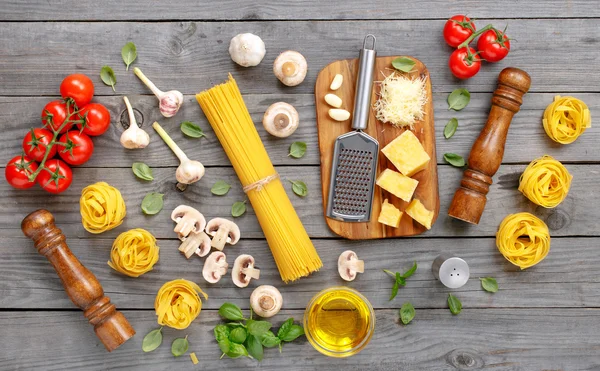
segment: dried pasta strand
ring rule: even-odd
[[[117,237],[113,243],[110,257],[111,261],[107,262],[110,267],[119,272],[131,277],[137,277],[151,270],[155,264],[159,259],[159,247],[156,243],[156,238],[149,232],[141,228],[137,228],[122,233]]]
[[[89,233],[98,234],[110,230],[120,225],[126,215],[126,207],[122,196],[119,190],[104,182],[99,182],[88,186],[83,189],[80,200],[80,210],[83,226]]]
[[[166,283],[158,291],[155,301],[155,311],[158,318],[158,324],[163,325],[177,329],[184,329],[188,327],[195,318],[199,315],[202,305],[201,299],[199,293],[203,295],[205,299],[208,299],[208,295],[202,291],[200,287],[193,282],[183,279],[177,279]]]
[[[254,184],[265,179],[272,179],[261,187],[248,190],[247,195],[252,205],[266,238],[282,278],[284,282],[293,281],[319,269],[322,263],[299,218],[291,203],[279,178],[275,177],[276,173],[244,102],[235,80],[230,74],[228,81],[196,95],[197,100],[216,134],[244,187]]]
[[[569,96],[563,97],[559,96],[555,96],[554,100],[545,110],[543,117],[543,125],[546,132],[549,137],[556,142],[563,144],[568,144],[574,142],[587,128],[591,127],[591,115],[587,105],[582,101],[576,98]]]
[[[573,176],[568,171],[565,166],[550,156],[546,155],[542,157],[534,160],[527,166],[520,178],[519,190],[523,195],[536,204],[546,208],[553,208],[559,205],[566,197],[569,191]]]
[[[522,269],[525,269],[536,265],[546,257],[550,249],[550,237],[548,227],[542,220],[531,214],[526,212],[511,214],[506,217],[500,225],[496,237],[496,245],[500,252],[508,261]]]

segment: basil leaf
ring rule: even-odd
[[[246,347],[249,355],[253,358],[259,361],[262,361],[263,357],[263,345],[262,345],[260,340],[256,336],[252,335],[250,336],[249,336],[246,342]]]
[[[494,293],[498,291],[498,285],[497,280],[491,277],[487,277],[485,278],[480,278],[482,288],[486,291],[489,292]]]
[[[398,272],[397,271],[395,275],[396,283],[397,281],[399,285],[404,286],[406,285],[406,281],[404,277]]]
[[[391,297],[390,295],[389,301],[393,300],[396,296],[398,292],[399,288],[399,283],[397,279],[394,283],[392,290]]]
[[[141,206],[143,212],[147,215],[154,215],[161,211],[163,207],[163,198],[164,194],[159,193],[155,192],[151,192],[146,195],[143,200]]]
[[[229,350],[226,354],[228,357],[233,358],[237,358],[241,356],[248,356],[248,354],[247,350],[244,345],[235,343],[230,343]]]
[[[135,44],[132,42],[127,42],[123,47],[121,51],[122,58],[124,62],[126,65],[126,70],[127,72],[130,65],[131,64],[132,64],[137,57],[137,52]]]
[[[460,313],[462,309],[462,304],[459,299],[451,294],[449,294],[448,299],[448,305],[450,310],[453,315],[456,315]]]
[[[189,347],[189,343],[186,336],[185,338],[178,338],[173,341],[171,348],[172,354],[176,357],[178,357],[184,354],[188,351]]]
[[[293,324],[289,330],[290,331],[287,331],[285,335],[280,338],[281,340],[286,342],[290,342],[294,340],[300,336],[304,335],[304,331],[302,326],[297,325]]]
[[[443,157],[445,161],[453,166],[458,167],[464,167],[465,165],[465,161],[463,157],[459,155],[452,153],[445,153]]]
[[[417,264],[415,260],[412,267],[401,276],[405,279],[411,277],[415,272],[417,269]]]
[[[247,326],[248,332],[252,335],[260,337],[268,331],[269,331],[272,326],[273,325],[269,322],[265,321],[248,321]]]
[[[220,307],[218,311],[219,315],[228,320],[235,321],[239,321],[245,319],[243,316],[241,309],[236,305],[235,304],[226,302]]]
[[[240,322],[229,322],[231,323],[226,323],[226,326],[231,329],[237,328],[239,327],[246,328],[246,326]]]
[[[449,105],[448,110],[452,109],[456,111],[459,111],[466,107],[470,101],[470,94],[468,90],[463,88],[460,88],[455,90],[448,96],[447,101]]]
[[[295,194],[301,197],[305,197],[306,196],[308,192],[307,187],[305,183],[301,181],[290,181],[292,184],[292,189]]]
[[[406,73],[412,71],[416,63],[415,61],[407,57],[401,57],[394,59],[392,62],[392,66],[396,69]]]
[[[111,86],[113,91],[115,91],[115,86],[117,82],[116,77],[112,68],[106,65],[101,68],[100,75],[101,79],[105,85]]]
[[[307,147],[306,143],[304,142],[293,142],[290,147],[289,152],[289,156],[296,158],[301,158],[305,155]]]
[[[226,338],[219,341],[218,340],[218,345],[221,351],[226,354],[229,352],[231,346],[231,342]]]
[[[406,325],[411,322],[415,315],[415,310],[413,306],[410,302],[405,302],[402,306],[399,312],[400,312],[400,316],[401,322],[405,325]]]
[[[150,167],[144,163],[138,162],[136,162],[132,164],[132,168],[134,175],[140,179],[150,181],[154,179],[152,171]]]
[[[261,343],[264,347],[271,348],[275,347],[279,345],[281,341],[281,339],[275,335],[272,331],[267,331],[267,332],[263,334],[260,338]]]
[[[225,195],[227,194],[231,187],[229,184],[221,180],[219,180],[212,186],[211,191],[212,194],[220,196]]]
[[[214,331],[214,335],[217,342],[220,342],[224,340],[228,340],[230,332],[230,330],[226,325],[220,324],[215,327],[213,331]]]
[[[203,130],[196,124],[192,122],[188,121],[183,121],[180,126],[180,128],[184,135],[194,138],[201,138],[206,136],[203,132]]]
[[[293,318],[289,318],[282,324],[277,333],[277,337],[280,339],[282,339],[287,336],[287,334],[291,329],[293,325]]]
[[[142,344],[142,350],[145,352],[150,352],[154,350],[160,346],[163,338],[162,333],[162,327],[151,331],[144,337]]]
[[[241,202],[236,202],[232,205],[231,214],[234,217],[239,217],[245,213],[246,211],[246,205],[245,201]]]
[[[458,121],[455,117],[449,120],[444,129],[444,137],[447,139],[451,138],[455,133],[457,129],[458,125]]]
[[[229,336],[229,340],[235,343],[242,344],[246,341],[247,335],[247,330],[242,327],[239,327],[232,329]]]

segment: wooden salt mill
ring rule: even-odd
[[[522,103],[522,97],[529,89],[531,81],[530,77],[526,72],[516,68],[509,67],[501,71],[498,78],[499,84],[492,97],[492,106],[486,123],[479,136],[473,145],[468,160],[468,168],[464,172],[460,187],[456,191],[448,212],[449,216],[474,224],[478,224],[486,204],[486,196],[492,183],[492,177],[497,171],[502,161],[508,129],[514,114],[518,112]]]
[[[135,331],[121,312],[117,311],[115,305],[111,303],[109,298],[105,296],[102,287],[97,279],[73,254],[66,243],[66,238],[62,232],[54,223],[54,217],[49,211],[41,209],[30,214],[23,219],[21,226],[23,233],[33,240],[39,253],[47,258],[55,269],[62,282],[66,292],[74,304],[84,311],[84,315],[94,327],[95,333],[109,352],[117,348],[134,335]]]

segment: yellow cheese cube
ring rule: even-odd
[[[387,199],[385,199],[383,204],[381,210],[380,214],[378,218],[378,222],[395,228],[398,228],[403,213],[392,204],[389,203]]]
[[[405,211],[409,216],[419,223],[424,226],[428,229],[431,229],[431,223],[435,212],[427,210],[421,202],[417,199],[413,199],[411,203],[406,207]]]
[[[417,180],[410,178],[390,169],[385,169],[379,176],[376,182],[380,187],[407,202],[410,201],[419,182]]]
[[[430,160],[430,157],[421,144],[416,136],[412,132],[407,130],[383,148],[382,152],[395,167],[403,174],[409,177],[422,170],[426,167]]]

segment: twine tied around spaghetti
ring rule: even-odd
[[[243,190],[246,194],[252,190],[256,189],[256,191],[261,191],[265,185],[266,186],[271,181],[279,178],[279,174],[275,172],[275,174],[268,176],[248,185],[243,187]]]

